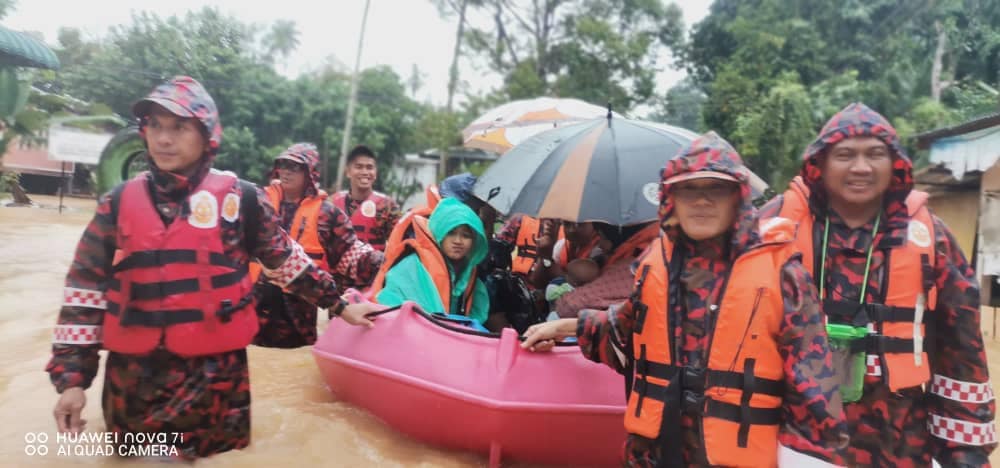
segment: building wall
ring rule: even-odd
[[[962,192],[941,192],[933,194],[929,200],[928,205],[933,213],[942,219],[955,236],[960,247],[967,257],[971,258],[974,252],[974,245],[977,232],[977,221],[979,217],[979,203],[980,194],[976,191],[964,191]]]

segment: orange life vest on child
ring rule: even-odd
[[[865,339],[869,362],[869,375],[882,377],[892,391],[918,386],[930,381],[930,362],[922,344],[926,331],[925,325],[936,306],[937,290],[934,284],[933,271],[936,258],[934,224],[926,205],[928,195],[924,192],[912,190],[905,201],[910,218],[907,240],[903,245],[892,247],[887,256],[888,268],[885,278],[887,285],[884,304],[860,304],[856,301],[824,300],[823,310],[831,323],[852,323],[858,316],[869,323],[869,328],[875,333]],[[809,187],[797,176],[784,194],[779,216],[799,223],[796,241],[797,249],[803,253],[803,262],[809,272],[818,277],[815,268],[814,217],[809,207]],[[915,318],[919,296],[924,299],[923,320],[918,321],[919,336],[915,336]],[[918,347],[921,351],[920,357],[914,355]]]
[[[106,293],[107,307],[103,325],[103,347],[122,354],[146,354],[162,343],[169,352],[182,356],[208,355],[245,348],[257,333],[258,323],[251,293],[252,286],[245,261],[225,253],[221,236],[223,222],[234,223],[240,214],[240,198],[235,189],[239,180],[231,174],[210,171],[188,199],[190,214],[180,216],[166,227],[160,218],[150,196],[145,173],[126,182],[122,190],[117,210],[117,257]]]
[[[399,229],[403,224],[397,224],[394,234],[399,230],[398,236],[392,239],[387,245],[385,253],[385,260],[377,274],[372,286],[371,296],[375,298],[385,285],[385,278],[389,270],[405,257],[413,253],[418,255],[421,263],[430,275],[445,308],[444,314],[466,315],[470,313],[474,295],[475,281],[469,281],[466,289],[463,293],[462,310],[458,311],[451,311],[451,293],[452,283],[449,268],[443,255],[428,226],[428,219],[423,216],[410,214],[407,218],[408,222],[404,229]],[[475,268],[471,274],[475,275]]]
[[[674,323],[669,318],[669,273],[674,246],[664,234],[654,241],[649,252],[640,262],[632,302],[635,318],[632,339],[634,362],[634,380],[625,415],[625,426],[628,432],[652,439],[676,436],[677,424],[665,424],[664,415],[681,411],[701,419],[703,443],[708,460],[712,465],[733,466],[776,466],[784,379],[783,360],[779,352],[777,339],[784,313],[779,271],[796,252],[793,243],[794,225],[786,220],[771,226],[764,235],[765,243],[741,255],[733,265],[709,345],[707,369],[676,366],[672,348]]]

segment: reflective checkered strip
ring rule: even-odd
[[[936,437],[946,440],[965,445],[980,446],[995,443],[996,439],[995,427],[993,423],[975,423],[944,417],[934,414],[929,414],[928,426],[930,433]]]
[[[877,354],[867,354],[867,370],[866,374],[870,376],[881,376],[882,372],[880,358]]]
[[[101,337],[102,327],[93,325],[56,325],[54,329],[53,340],[53,344],[95,344],[101,342]]]
[[[994,400],[994,394],[989,383],[978,383],[955,380],[947,377],[935,374],[932,383],[930,391],[935,394],[948,399],[965,403],[985,403]]]
[[[342,257],[334,269],[335,272],[348,277],[354,277],[359,263],[363,257],[367,255],[374,250],[369,244],[356,240],[352,246]]]
[[[285,287],[293,281],[306,270],[309,266],[313,264],[313,260],[308,256],[300,244],[291,240],[293,246],[292,252],[282,265],[273,270],[262,268],[263,274],[273,283],[281,287]]]
[[[63,306],[82,307],[100,309],[106,309],[107,304],[103,291],[64,287],[64,299]]]

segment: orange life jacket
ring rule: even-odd
[[[334,194],[331,198],[331,202],[347,214],[355,230],[358,239],[368,244],[377,250],[384,251],[386,239],[376,237],[374,230],[378,227],[378,210],[384,210],[389,199],[387,195],[373,191],[361,204],[358,208],[352,212],[347,209],[347,198],[350,192],[346,190]]]
[[[320,240],[318,231],[318,220],[322,205],[328,196],[323,190],[316,195],[303,198],[297,208],[290,226],[290,236],[299,243],[307,254],[320,269],[329,272],[330,268],[325,250]],[[276,211],[280,209],[283,194],[279,181],[272,181],[270,185],[265,188],[265,192]],[[255,261],[250,264],[251,279],[256,283],[261,271],[261,265]]]
[[[538,256],[537,247],[534,238],[540,234],[540,223],[539,219],[522,215],[516,241],[516,252],[514,253],[511,270],[515,273],[527,275]],[[565,238],[561,226],[560,226],[557,240]]]
[[[430,184],[425,190],[425,194],[427,202],[427,207],[431,212],[440,201],[442,197],[436,184]]]
[[[166,227],[159,216],[150,195],[145,174],[126,182],[118,202],[116,223],[118,252],[106,294],[107,308],[103,324],[103,346],[109,350],[125,354],[146,354],[161,344],[172,353],[182,356],[208,355],[245,348],[256,334],[258,327],[246,262],[240,258],[226,254],[222,240],[222,224],[235,222],[240,213],[240,197],[234,192],[239,180],[230,174],[210,171],[186,201],[191,207],[190,214],[177,218]]]
[[[633,326],[634,380],[625,415],[625,426],[628,432],[652,439],[678,439],[679,418],[667,419],[681,412],[701,419],[703,443],[708,460],[714,466],[775,466],[776,462],[784,381],[783,360],[779,352],[778,339],[784,312],[779,271],[795,253],[793,244],[794,224],[785,220],[771,225],[764,235],[764,243],[744,253],[734,262],[709,343],[707,368],[699,369],[676,365],[673,353],[673,329],[679,324],[671,323],[668,294],[673,245],[664,234],[654,241],[648,254],[641,260],[632,299],[635,321]]]
[[[446,314],[469,315],[474,297],[475,280],[470,280],[463,294],[462,311],[451,311],[451,294],[452,282],[449,268],[443,255],[428,226],[427,217],[411,214],[408,218],[407,228],[411,233],[401,231],[396,239],[388,243],[385,253],[385,259],[372,284],[372,297],[376,297],[385,285],[385,278],[389,270],[409,254],[416,253],[425,269],[430,275],[446,310],[428,312],[442,312]],[[470,274],[474,276],[476,272],[473,268]],[[402,224],[396,224],[398,229]]]
[[[916,348],[924,349],[922,342],[926,334],[925,324],[936,306],[937,290],[934,284],[933,271],[936,260],[934,222],[926,206],[928,194],[913,189],[905,201],[910,218],[907,240],[903,245],[893,247],[887,254],[888,268],[885,278],[887,284],[884,303],[859,305],[857,301],[823,300],[823,310],[831,323],[852,323],[858,316],[869,321],[869,329],[875,333],[864,339],[864,346],[869,358],[869,375],[883,377],[892,391],[918,386],[928,382],[931,376],[927,353],[922,350],[919,357],[914,355]],[[814,216],[809,208],[809,190],[800,177],[796,177],[784,195],[779,216],[799,222],[796,245],[803,254],[803,262],[809,272],[818,278],[815,272]],[[920,342],[915,343],[915,315],[918,297],[924,297],[923,319],[917,323]]]

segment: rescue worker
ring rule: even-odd
[[[409,300],[415,302],[427,312],[468,316],[481,325],[486,325],[489,313],[489,298],[485,286],[476,276],[476,267],[486,255],[487,245],[481,221],[469,207],[456,198],[443,198],[428,219],[413,216],[412,223],[414,236],[394,245],[387,251],[386,261],[373,284],[377,302],[384,305],[395,306]]]
[[[333,311],[351,324],[372,325],[365,317],[374,307],[351,305],[340,299],[333,277],[317,268],[302,248],[283,231],[263,192],[232,174],[211,169],[223,134],[216,105],[200,83],[189,77],[177,77],[161,85],[133,106],[148,152],[150,169],[100,197],[95,215],[80,240],[65,283],[64,300],[54,332],[53,355],[46,368],[59,395],[54,414],[59,432],[81,432],[85,423],[79,418],[86,401],[85,394],[99,368],[99,350],[108,349],[102,400],[106,430],[117,433],[175,433],[183,436],[170,441],[180,457],[191,459],[248,446],[250,435],[250,390],[246,348],[258,329],[247,265],[252,256],[264,264],[263,274],[273,283]]]
[[[521,346],[537,352],[552,349],[554,339],[576,336],[583,354],[631,377],[624,423],[628,433],[625,452],[627,466],[828,466],[848,440],[832,371],[828,345],[814,287],[793,245],[794,224],[780,219],[757,230],[746,170],[737,152],[715,133],[708,133],[696,139],[676,158],[669,161],[663,171],[659,214],[663,231],[638,264],[631,300],[607,310],[583,310],[578,318],[562,319],[530,327]]]
[[[927,194],[913,189],[912,164],[902,148],[894,128],[884,117],[861,103],[851,104],[830,119],[804,154],[803,168],[788,190],[762,208],[762,217],[788,217],[799,224],[796,248],[803,253],[803,262],[818,282],[822,306],[831,326],[861,332],[844,348],[857,354],[859,359],[849,359],[836,369],[845,397],[845,412],[852,439],[844,461],[850,466],[929,467],[934,457],[942,466],[989,466],[989,455],[995,447],[994,402],[980,328],[980,296],[975,274],[948,228],[926,206]]]
[[[333,204],[345,212],[349,218],[356,232],[358,239],[370,245],[376,250],[384,251],[386,242],[390,234],[400,217],[399,209],[395,201],[390,197],[374,190],[374,184],[377,179],[377,166],[375,153],[369,148],[363,145],[358,145],[349,152],[345,174],[349,181],[350,187],[333,195]]]
[[[385,256],[358,239],[346,215],[329,201],[326,192],[320,189],[319,154],[315,146],[309,143],[298,143],[289,147],[276,158],[270,176],[273,180],[265,190],[268,199],[276,211],[282,228],[300,245],[319,268],[332,274],[341,289],[351,288],[362,289],[371,284]],[[268,281],[256,281],[257,313],[262,325],[254,343],[262,346],[288,348],[312,345],[316,340],[317,306],[294,295],[283,293],[281,289]],[[259,274],[259,264],[254,262],[250,271]]]

